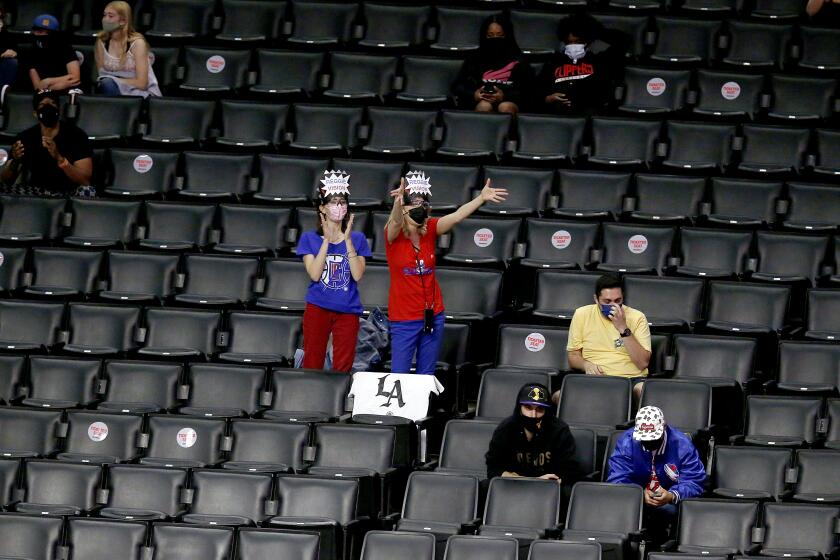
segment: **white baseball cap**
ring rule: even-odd
[[[653,406],[646,406],[639,409],[635,419],[635,426],[632,438],[636,441],[652,441],[660,439],[664,435],[665,423],[664,416],[660,408]]]

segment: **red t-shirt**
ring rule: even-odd
[[[400,231],[392,243],[387,243],[387,226],[386,230],[386,253],[390,276],[389,305],[389,320],[394,321],[423,320],[424,310],[432,301],[435,314],[444,311],[442,296],[435,274],[435,251],[437,235],[436,229],[438,218],[429,218],[427,225],[427,233],[420,238],[420,252],[416,253],[410,240]],[[419,273],[422,267],[422,281]]]

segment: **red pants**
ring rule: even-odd
[[[331,311],[312,304],[307,304],[303,317],[304,353],[303,368],[323,369],[329,335],[333,335],[333,370],[347,372],[351,370],[354,360],[359,327],[359,315]]]

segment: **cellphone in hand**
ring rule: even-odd
[[[482,93],[489,94],[494,94],[496,90],[496,87],[492,84],[486,83],[482,88]]]

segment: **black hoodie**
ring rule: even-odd
[[[574,484],[581,476],[580,469],[575,457],[576,449],[574,439],[566,423],[547,412],[543,418],[540,428],[530,441],[527,440],[518,412],[502,421],[494,432],[486,455],[487,473],[488,478],[500,476],[504,471],[514,472],[525,477],[538,477],[548,473],[557,475],[565,485]]]

